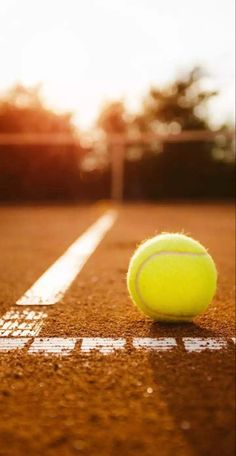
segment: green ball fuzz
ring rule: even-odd
[[[190,321],[196,316],[205,311],[212,300],[216,290],[217,278],[217,272],[214,261],[205,248],[197,241],[185,235],[176,233],[166,233],[154,237],[146,241],[138,247],[131,259],[128,270],[127,280],[128,290],[133,301],[142,312],[155,320],[162,321],[171,321],[175,322],[186,321]]]

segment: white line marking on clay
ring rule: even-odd
[[[207,350],[212,350],[210,351],[219,350],[226,347],[226,340],[222,338],[183,338],[184,348],[185,346],[186,351],[191,352],[201,352]]]
[[[133,340],[133,344],[134,348],[139,349],[146,349],[158,351],[167,351],[172,349],[177,346],[177,341],[173,338],[164,337],[162,338],[134,338]]]
[[[77,342],[82,342],[80,347],[78,347],[78,351],[87,354],[93,351],[106,355],[113,354],[118,351],[125,351],[127,339],[123,338],[103,338],[97,337],[93,338],[67,337],[48,337],[22,338],[2,337],[0,340],[0,352],[4,352],[24,348],[27,343],[29,344],[28,354],[32,354],[50,355],[48,354],[66,356],[71,354],[76,347]],[[214,351],[227,348],[227,342],[231,343],[232,338],[227,339],[219,338],[188,338],[184,337],[182,339],[186,352],[191,353],[193,352],[200,353],[206,350]],[[131,340],[134,349],[145,351],[148,350],[156,352],[166,352],[170,350],[175,349],[178,345],[175,338],[162,338],[135,338]]]
[[[23,349],[30,339],[28,338],[0,338],[0,352],[6,352],[18,349]]]
[[[39,354],[41,353],[45,355],[47,354],[51,354],[67,356],[70,354],[75,347],[76,341],[77,343],[77,338],[65,338],[54,337],[50,338],[35,338],[31,346],[30,347],[28,352],[31,354]]]
[[[126,340],[122,338],[117,339],[109,338],[101,338],[97,337],[99,338],[83,338],[81,347],[81,351],[85,353],[88,353],[93,350],[96,350],[103,354],[109,354],[113,353],[117,350],[123,350],[125,346]]]
[[[0,337],[9,337],[7,336],[16,337],[20,336],[25,337],[34,337],[38,335],[43,325],[43,321],[47,316],[46,312],[38,311],[34,311],[27,309],[23,311],[16,311],[13,309],[11,309],[3,315],[0,320]]]
[[[18,305],[51,305],[57,303],[64,295],[88,259],[95,250],[106,234],[112,227],[117,217],[117,212],[113,210],[108,211],[101,217],[81,236],[69,247],[66,251],[34,284],[16,303]]]

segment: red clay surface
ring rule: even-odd
[[[177,349],[164,353],[134,350],[130,344],[125,351],[106,356],[95,352],[83,354],[77,349],[68,357],[29,355],[25,351],[0,354],[0,456],[37,455],[44,456],[58,455],[115,456],[122,454],[126,456],[183,455],[193,456],[218,455],[234,455],[234,416],[235,399],[234,376],[234,342],[228,344],[227,349],[197,353],[186,353],[181,341],[181,337],[223,337],[229,340],[234,334],[234,211],[230,204],[167,204],[163,205],[129,205],[118,208],[119,216],[116,223],[87,263],[61,302],[47,309],[48,317],[40,336],[125,337],[128,341],[135,337],[174,337],[179,341]],[[219,281],[217,295],[206,313],[196,319],[194,324],[175,325],[155,323],[138,312],[128,297],[125,280],[129,259],[139,241],[162,231],[181,231],[194,237],[204,244],[215,259],[219,273]],[[0,278],[0,315],[10,308],[25,291],[105,209],[101,204],[92,207],[60,206],[0,208],[0,247],[1,255]]]

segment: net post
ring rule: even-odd
[[[124,167],[125,145],[124,141],[120,138],[114,138],[110,141],[111,155],[111,200],[118,202],[122,202],[123,198]]]

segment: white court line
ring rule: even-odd
[[[113,338],[83,338],[81,346],[81,351],[85,353],[88,353],[93,350],[96,350],[103,354],[109,354],[113,353],[117,350],[123,350],[125,346],[126,342],[126,340],[122,338],[115,339]]]
[[[167,351],[172,349],[177,346],[177,343],[175,339],[171,337],[171,338],[164,337],[162,338],[134,338],[133,340],[133,344],[134,348],[139,349],[145,349],[159,351]]]
[[[11,309],[3,315],[0,320],[0,337],[9,337],[7,336],[16,337],[20,336],[25,337],[33,337],[38,335],[43,325],[43,321],[47,316],[46,312],[38,311],[33,311],[29,309],[25,309],[24,311],[20,311],[13,309]]]
[[[0,338],[0,352],[6,352],[18,349],[23,349],[30,339],[28,338]]]
[[[18,349],[22,349],[28,344],[27,352],[31,355],[49,355],[68,356],[75,350],[77,342],[82,344],[78,347],[78,351],[83,354],[87,355],[94,351],[106,355],[110,355],[120,351],[124,351],[130,339],[120,338],[108,338],[96,337],[92,338],[82,337],[46,337],[24,338],[6,338],[0,338],[0,352],[5,353]],[[192,354],[192,352],[200,353],[206,350],[213,352],[217,350],[226,350],[232,343],[232,338],[227,339],[211,338],[188,338],[184,337],[182,340],[186,352]],[[178,348],[178,343],[175,338],[133,338],[131,342],[134,349],[145,352],[148,350],[154,352],[165,352]],[[183,350],[181,343],[181,339],[179,339],[179,348]]]
[[[64,356],[68,356],[75,347],[76,342],[78,338],[63,338],[54,337],[50,338],[35,338],[35,339],[30,347],[28,351],[28,353],[33,354],[38,354],[42,353],[46,355],[47,354],[55,354]]]
[[[226,340],[222,338],[183,338],[183,340],[184,346],[186,351],[191,352],[201,352],[207,350],[219,350],[226,347]]]
[[[117,217],[117,211],[113,210],[108,211],[102,216],[81,236],[69,247],[66,251],[34,284],[16,303],[18,305],[51,305],[56,303],[61,300],[65,293],[84,265],[114,223]]]

